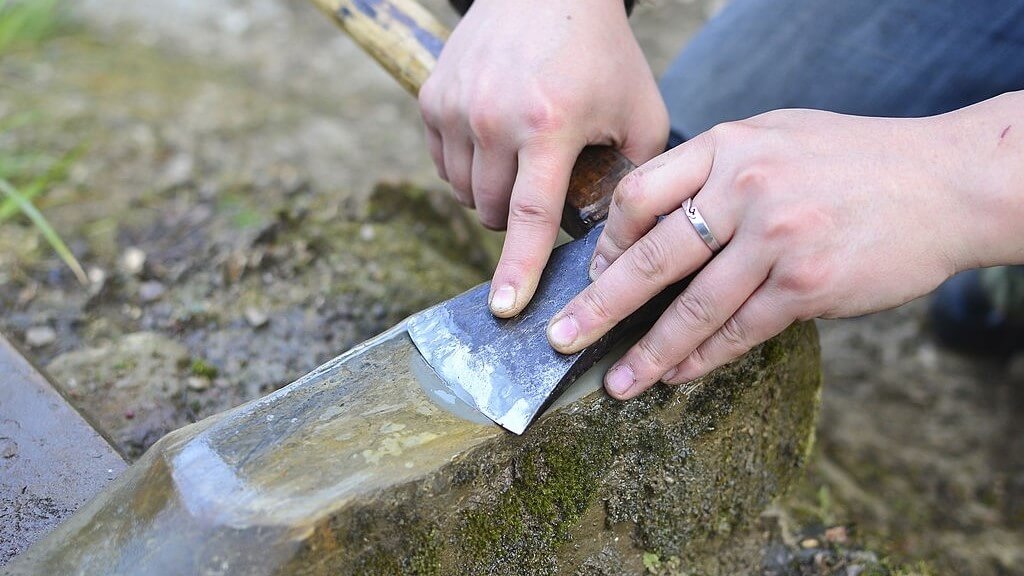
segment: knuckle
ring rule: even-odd
[[[471,131],[481,145],[486,145],[493,135],[501,132],[501,117],[492,111],[490,108],[482,106],[475,106],[468,112],[468,123]]]
[[[828,273],[824,265],[815,259],[804,259],[798,263],[789,265],[780,272],[778,279],[778,286],[789,293],[798,295],[803,299],[814,297],[820,292],[827,282]]]
[[[639,279],[656,281],[664,277],[667,269],[667,254],[660,242],[645,236],[636,242],[630,249],[630,261],[633,269]]]
[[[733,189],[741,194],[752,195],[762,194],[770,190],[773,179],[772,171],[769,167],[762,163],[752,163],[740,169],[733,178]]]
[[[506,219],[504,214],[496,210],[488,210],[480,209],[478,213],[478,218],[482,226],[490,230],[498,231],[506,229]]]
[[[435,86],[435,82],[428,78],[428,79],[421,88],[418,94],[418,103],[421,116],[428,121],[435,121],[437,118],[438,104],[439,100]]]
[[[801,244],[806,243],[806,236],[813,234],[818,238],[827,237],[836,226],[835,221],[829,214],[818,208],[789,202],[772,211],[769,216],[763,218],[760,228],[760,234],[763,240],[788,244]]]
[[[528,104],[523,109],[521,113],[522,120],[528,132],[532,134],[544,133],[548,133],[556,131],[560,128],[563,122],[562,116],[557,112],[556,108],[550,101],[540,98],[535,98]]]
[[[592,287],[585,290],[581,293],[581,306],[602,324],[614,320],[610,303],[605,293]]]
[[[599,238],[596,247],[595,254],[600,254],[605,258],[607,263],[611,263],[624,253],[630,246],[628,239],[620,237],[620,232],[610,230],[606,227]]]
[[[558,221],[558,215],[554,214],[553,210],[545,204],[539,202],[533,201],[514,200],[510,206],[509,221],[529,226],[547,227],[552,223]]]
[[[710,304],[706,298],[693,290],[686,290],[675,300],[674,307],[675,314],[683,321],[684,325],[699,327],[710,325],[713,320],[713,315]]]
[[[451,186],[456,190],[456,194],[462,201],[468,205],[473,205],[473,200],[471,178],[464,170],[450,169],[447,172]]]
[[[519,278],[523,277],[531,271],[536,270],[540,268],[540,262],[536,257],[525,255],[503,255],[501,261],[495,274],[495,277],[500,276],[507,278]]]
[[[699,347],[694,350],[680,363],[678,375],[687,380],[692,380],[701,376],[707,372],[708,363],[703,351]]]
[[[453,184],[453,188],[456,190],[454,194],[457,202],[461,205],[467,208],[471,209],[475,209],[475,203],[473,200],[472,195],[463,191],[459,188]]]
[[[441,123],[450,128],[453,127],[462,126],[462,121],[464,114],[464,109],[458,99],[454,97],[445,95],[439,98],[436,108],[437,116]]]
[[[769,242],[774,242],[791,243],[792,240],[799,235],[803,228],[803,224],[801,220],[792,213],[786,214],[777,214],[765,219],[760,232],[763,239]]]
[[[668,356],[663,349],[648,337],[644,337],[637,341],[636,348],[639,354],[646,363],[659,369],[664,368],[666,369],[675,363],[668,360]]]
[[[629,214],[637,212],[639,207],[643,206],[646,202],[647,198],[645,192],[644,175],[642,170],[637,169],[626,175],[618,184],[613,193],[613,201],[617,207],[623,212]]]
[[[724,324],[720,330],[720,335],[724,343],[732,349],[743,349],[748,344],[748,332],[741,322],[734,317],[732,317]]]

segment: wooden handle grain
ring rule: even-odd
[[[388,71],[408,92],[415,96],[432,71],[450,31],[428,11],[414,0],[311,0],[329,16]],[[574,165],[561,222],[563,229],[575,238],[580,237],[607,216],[612,193],[619,181],[635,167],[631,161],[610,146],[591,146],[584,149]]]
[[[413,0],[312,0],[314,4],[347,33],[411,94],[416,96],[435,65],[445,41],[449,35],[449,30],[429,12]]]

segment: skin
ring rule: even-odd
[[[493,277],[489,306],[495,315],[508,318],[520,312],[532,297],[557,236],[571,169],[580,151],[588,144],[613,144],[637,165],[663,152],[668,133],[667,112],[650,69],[631,32],[622,0],[516,0],[477,0],[449,38],[436,67],[418,95],[429,148],[440,177],[451,183],[456,197],[465,205],[476,208],[481,222],[490,229],[508,229],[502,253]]]
[[[1014,92],[945,115],[912,119],[866,118],[809,110],[781,110],[718,126],[680,146],[651,159],[619,183],[590,267],[593,283],[550,320],[547,336],[555,350],[570,354],[590,344],[667,286],[697,271],[697,275],[647,334],[606,373],[605,388],[617,399],[633,398],[660,380],[673,385],[691,381],[736,358],[798,320],[849,317],[891,308],[928,293],[954,273],[976,267],[1024,263],[1024,238],[1019,231],[1024,218],[1024,92]],[[451,94],[467,94],[514,76],[499,98],[517,110],[548,109],[544,124],[577,136],[547,139],[547,162],[533,163],[532,140],[513,137],[533,134],[516,114],[502,116],[510,142],[524,142],[503,156],[520,159],[513,185],[508,178],[470,187],[478,210],[505,214],[491,203],[509,206],[509,233],[493,285],[515,287],[514,305],[492,310],[500,316],[514,315],[525,305],[550,252],[572,160],[589,140],[580,135],[653,134],[627,124],[632,121],[665,129],[661,119],[633,113],[608,116],[608,106],[634,111],[634,84],[606,80],[624,72],[612,63],[625,52],[602,29],[598,44],[586,44],[588,32],[574,26],[546,29],[535,12],[525,28],[513,15],[502,16],[500,28],[470,19],[479,6],[491,23],[501,10],[487,0],[481,0],[457,29],[434,74],[460,88]],[[691,197],[724,249],[713,255],[679,207]],[[427,121],[436,163],[449,167],[448,136],[455,129]],[[473,99],[449,97],[452,118],[471,118],[486,106]],[[565,0],[544,16],[587,13],[591,6]],[[525,37],[543,27],[543,38],[565,34],[534,51]],[[467,182],[478,183],[475,153],[472,178],[450,179],[464,199]],[[588,65],[577,64],[581,42],[588,47]],[[617,127],[610,132],[593,131],[593,123]],[[496,42],[499,56],[488,56],[487,42]],[[497,68],[474,58],[498,58]],[[519,37],[514,47],[502,42],[510,35]],[[626,147],[634,162],[645,155]],[[476,40],[453,42],[460,33]],[[469,47],[477,56],[455,54]],[[579,116],[578,110],[606,112]],[[608,118],[626,119],[626,128]],[[636,142],[624,136],[612,143]],[[589,20],[579,26],[600,26]]]

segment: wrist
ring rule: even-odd
[[[969,107],[933,118],[937,132],[938,142],[949,142],[945,156],[950,168],[948,179],[951,203],[950,208],[955,211],[964,257],[957,268],[961,269],[1024,263],[1024,236],[1021,232],[1024,221],[1024,122],[1020,122],[1024,105],[1024,91],[1003,95]]]

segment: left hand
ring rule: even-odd
[[[619,183],[591,265],[591,277],[597,279],[553,318],[547,333],[554,349],[570,354],[590,344],[660,291],[708,263],[651,329],[606,375],[605,385],[611,395],[622,400],[639,394],[660,380],[673,384],[691,381],[736,358],[798,320],[854,316],[895,306],[927,293],[955,272],[978,264],[977,226],[967,230],[968,215],[977,216],[975,192],[986,185],[960,149],[948,143],[959,140],[951,115],[918,119],[862,118],[809,110],[782,110],[719,126],[643,165]],[[725,249],[714,256],[679,207],[690,196]]]

